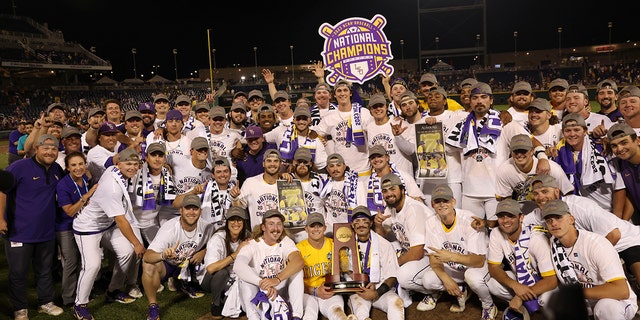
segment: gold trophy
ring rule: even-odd
[[[333,235],[334,245],[332,253],[332,263],[331,274],[325,276],[325,285],[330,287],[330,290],[339,294],[349,294],[362,291],[362,288],[369,282],[368,275],[361,272],[360,261],[354,231],[349,223],[337,223],[333,225]]]

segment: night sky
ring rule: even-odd
[[[208,67],[207,29],[211,29],[211,48],[216,48],[215,59],[218,68],[235,66],[254,67],[254,46],[259,65],[291,65],[291,45],[293,45],[294,63],[300,64],[319,59],[324,39],[318,33],[318,27],[323,23],[336,24],[344,19],[355,16],[370,19],[376,14],[382,14],[388,20],[384,30],[389,40],[395,57],[415,58],[418,54],[418,17],[416,0],[371,1],[335,0],[313,1],[223,1],[203,1],[175,1],[168,6],[155,1],[103,1],[71,0],[51,1],[21,0],[2,0],[0,10],[3,14],[13,14],[12,2],[17,15],[29,17],[41,23],[48,23],[50,29],[62,31],[66,41],[78,42],[88,49],[94,46],[97,55],[112,63],[114,70],[113,77],[119,80],[133,77],[133,56],[131,49],[136,48],[135,60],[138,72],[148,79],[156,64],[159,75],[174,79],[174,47],[178,52],[176,56],[179,77],[188,77],[194,70]],[[632,22],[639,17],[629,8],[607,6],[618,2],[585,2],[540,0],[536,1],[487,0],[488,38],[488,52],[558,48],[559,40],[558,27],[562,27],[561,44],[563,48],[608,43],[610,29],[612,43],[638,40],[637,28]],[[484,32],[473,24],[482,16],[457,12],[445,12],[423,20],[421,33],[423,50],[436,49],[435,36],[439,37],[438,49],[444,49],[459,46],[476,46],[476,35]],[[451,3],[459,0],[429,0],[433,3]],[[514,41],[513,31],[518,31],[518,38]],[[613,22],[613,28],[608,28],[608,21]]]

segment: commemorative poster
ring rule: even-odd
[[[416,143],[416,153],[419,167],[416,173],[416,179],[441,179],[447,177],[448,169],[446,161],[444,147],[443,130],[442,123],[438,122],[432,125],[424,123],[415,125]]]
[[[306,222],[307,210],[304,196],[304,192],[300,180],[294,180],[290,183],[283,180],[277,180],[278,198],[279,211],[284,215],[285,219],[284,228],[304,228]]]

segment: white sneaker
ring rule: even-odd
[[[135,285],[131,287],[128,293],[130,296],[137,299],[143,297],[143,294],[140,289],[137,285]]]
[[[49,303],[39,306],[38,311],[40,313],[45,313],[52,316],[56,316],[61,315],[64,311],[63,309],[55,305],[53,302],[49,302]]]
[[[19,309],[21,310],[14,311],[14,319],[17,320],[29,320],[28,313],[28,309]]]
[[[458,303],[457,305],[453,303],[450,307],[450,312],[460,313],[464,311],[466,307],[466,301],[470,298],[470,294],[469,289],[465,286],[461,286],[462,292],[462,296],[456,298]]]
[[[440,297],[440,293],[435,293],[431,294],[427,294],[420,303],[419,302],[416,308],[419,311],[429,311],[435,309],[437,302],[438,298]]]
[[[175,281],[176,279],[173,277],[169,277],[167,281],[167,288],[170,290],[168,291],[176,292],[177,290],[177,286],[176,288]]]
[[[162,292],[165,288],[163,284],[160,284],[159,288],[157,289],[157,293],[158,293]]]
[[[481,320],[495,320],[495,318],[498,312],[497,307],[493,304],[488,308],[483,308],[482,313]]]

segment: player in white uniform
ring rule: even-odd
[[[261,224],[262,218],[266,211],[278,208],[278,194],[276,181],[278,180],[281,161],[281,157],[279,151],[272,149],[268,149],[263,156],[263,161],[264,173],[246,179],[239,192],[234,191],[230,191],[231,200],[233,205],[237,205],[248,209],[249,215],[249,222],[252,230]]]
[[[325,137],[330,135],[334,146],[334,150],[327,150],[327,154],[338,153],[344,157],[346,165],[362,176],[367,176],[369,173],[367,158],[368,154],[365,132],[364,130],[371,121],[371,114],[367,109],[356,103],[351,102],[352,93],[350,84],[344,80],[340,80],[334,87],[334,95],[338,103],[338,109],[329,111],[321,120],[315,129],[319,135]]]
[[[166,222],[160,229],[156,237],[150,245],[143,258],[143,270],[142,281],[149,303],[147,320],[160,320],[160,309],[157,302],[157,291],[163,281],[171,276],[184,275],[184,269],[188,270],[190,265],[196,268],[196,276],[200,281],[204,275],[204,267],[203,263],[206,252],[206,245],[212,234],[212,225],[200,220],[201,210],[201,203],[198,196],[190,194],[183,199],[180,211],[180,216]]]
[[[179,194],[185,193],[192,189],[197,185],[206,182],[211,176],[211,168],[207,165],[209,154],[209,144],[205,138],[201,137],[195,137],[190,143],[190,158],[180,158],[181,160],[175,162],[172,166],[174,174],[174,180]]]
[[[201,285],[204,290],[212,293],[211,313],[214,319],[222,319],[224,310],[224,316],[233,317],[239,316],[241,309],[241,300],[238,294],[232,296],[231,291],[238,288],[237,276],[233,271],[233,264],[238,255],[241,248],[248,244],[252,234],[246,229],[247,217],[245,209],[238,207],[231,207],[225,213],[225,222],[224,226],[212,235],[207,244],[207,252],[204,259],[204,263],[206,266],[206,273],[201,281]]]
[[[437,214],[427,219],[426,224],[426,229],[432,232],[426,237],[425,244],[429,256],[430,268],[423,274],[422,283],[426,290],[437,293],[427,295],[423,301],[418,304],[417,309],[423,311],[435,309],[438,293],[444,291],[457,298],[458,305],[451,305],[450,312],[464,312],[466,305],[466,301],[469,297],[469,288],[478,295],[483,309],[481,319],[495,319],[497,311],[485,280],[488,275],[486,260],[488,245],[488,239],[485,231],[477,231],[471,227],[473,214],[468,211],[455,208],[455,199],[451,190],[445,183],[438,186],[433,190],[431,204]]]
[[[382,94],[375,94],[370,97],[368,107],[373,119],[365,129],[367,133],[367,141],[369,149],[376,145],[381,145],[386,150],[391,162],[395,164],[398,168],[404,172],[413,172],[413,166],[409,156],[401,152],[395,140],[396,139],[392,131],[391,123],[394,121],[387,112],[386,101]]]
[[[596,319],[633,319],[638,308],[636,295],[630,287],[615,249],[605,238],[589,231],[576,229],[574,224],[575,220],[565,202],[559,199],[555,199],[546,202],[542,209],[542,216],[546,223],[552,236],[550,242],[554,266],[559,282],[563,284],[580,284],[583,288],[583,292],[587,305]]]
[[[487,284],[492,294],[509,302],[509,308],[522,312],[533,313],[541,306],[545,307],[557,285],[557,280],[551,257],[548,239],[543,229],[532,226],[523,226],[524,215],[518,202],[512,199],[504,199],[498,204],[496,215],[498,219],[498,231],[493,231],[490,236],[488,253],[487,257],[488,267],[491,277]],[[508,261],[509,271],[504,270],[502,262],[504,258]]]
[[[192,110],[192,105],[191,98],[188,96],[183,94],[176,97],[174,109],[180,111],[183,117],[183,121],[184,125],[182,129],[182,134],[187,135],[192,131],[198,128],[204,127],[203,123],[192,116],[191,112]]]
[[[429,257],[424,255],[426,234],[425,223],[427,218],[435,215],[432,209],[428,207],[422,202],[414,199],[406,194],[405,185],[398,175],[389,173],[380,178],[381,190],[386,204],[383,214],[376,214],[374,220],[374,231],[384,237],[390,240],[396,251],[399,268],[397,278],[398,282],[403,289],[427,293],[422,286],[422,277],[429,263]],[[403,292],[399,292],[405,300],[405,306],[409,306],[411,302]]]
[[[259,231],[257,228],[252,240],[240,250],[233,268],[240,280],[240,292],[248,320],[261,320],[260,312],[251,301],[261,290],[271,301],[278,297],[287,297],[292,309],[291,314],[295,317],[301,318],[303,314],[303,295],[304,289],[302,268],[304,263],[300,252],[291,239],[284,234],[284,217],[277,209],[269,210],[263,215]]]
[[[188,162],[190,159],[190,151],[191,139],[182,133],[183,124],[182,115],[178,110],[171,110],[166,113],[166,119],[164,120],[164,129],[163,136],[155,138],[155,134],[148,134],[146,142],[149,145],[154,142],[161,142],[165,144],[167,160],[167,163],[173,168],[177,162],[178,163]],[[164,99],[163,98],[158,100],[159,103],[163,103]]]
[[[100,178],[104,171],[114,163],[113,157],[117,154],[119,143],[117,140],[116,136],[119,132],[117,129],[116,125],[110,122],[104,122],[100,127],[98,131],[98,145],[92,147],[87,154],[87,168],[91,174],[92,178],[92,183],[96,183]]]
[[[328,286],[324,286],[325,276],[331,274],[332,264],[333,240],[325,236],[326,227],[322,213],[313,212],[306,218],[306,225],[304,229],[307,234],[307,238],[296,245],[300,251],[304,261],[304,320],[317,320],[319,312],[330,320],[350,320],[355,319],[355,315],[349,317],[345,314],[343,297],[330,291]]]
[[[333,223],[345,223],[350,222],[351,211],[357,206],[366,204],[366,189],[361,179],[359,179],[357,173],[349,168],[346,164],[344,159],[339,153],[333,153],[327,159],[327,171],[330,178],[324,186],[320,194],[320,198],[325,202],[326,220],[329,234],[333,232]]]
[[[114,166],[110,166],[101,177],[96,190],[91,200],[74,219],[73,226],[75,238],[80,252],[82,263],[82,268],[79,275],[76,298],[73,312],[76,319],[93,319],[87,307],[91,290],[101,265],[101,247],[113,252],[117,260],[109,286],[107,294],[107,300],[123,303],[130,303],[136,300],[122,291],[129,269],[137,267],[137,260],[142,257],[145,250],[140,234],[135,234],[136,229],[132,228],[128,221],[133,218],[133,208],[127,192],[127,180],[133,177],[137,173],[140,159],[139,155],[131,149],[127,148],[118,154],[119,162]]]
[[[402,320],[405,316],[405,309],[402,300],[395,291],[399,269],[394,248],[386,239],[371,230],[373,224],[370,210],[365,206],[359,206],[353,209],[353,218],[351,224],[357,239],[360,267],[363,273],[368,275],[369,283],[364,287],[363,291],[350,295],[348,301],[351,312],[360,320],[370,319],[371,306],[387,313],[387,319]]]

